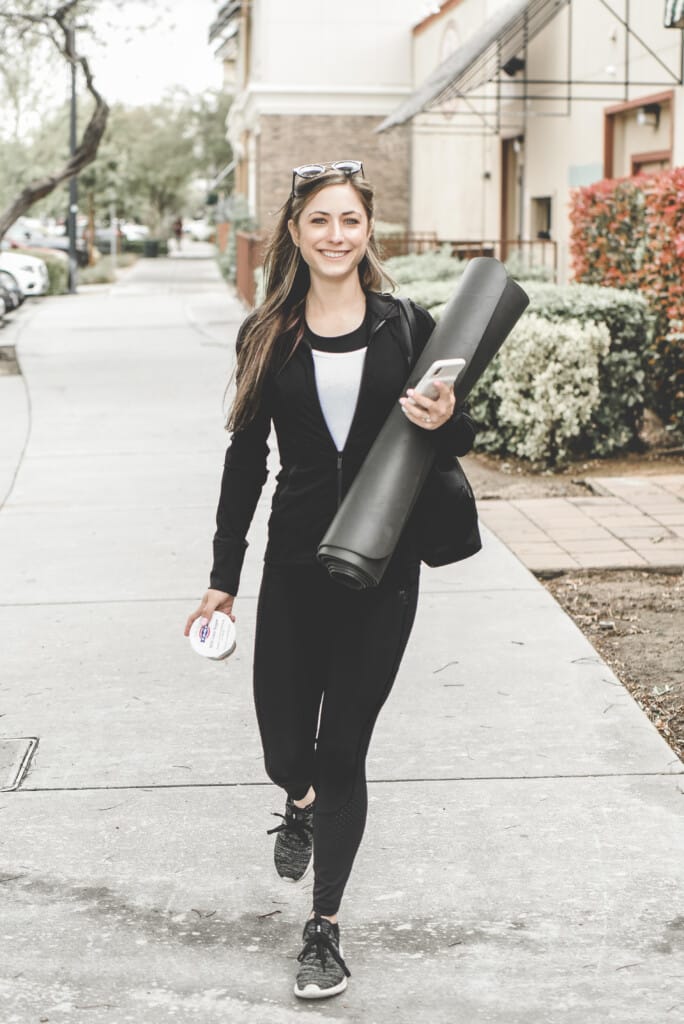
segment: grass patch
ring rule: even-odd
[[[116,279],[116,270],[128,268],[137,261],[137,256],[131,253],[123,253],[116,256],[116,269],[113,264],[111,256],[103,256],[95,265],[81,269],[78,276],[78,283],[84,285],[114,283]]]

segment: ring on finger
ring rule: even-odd
[[[432,419],[429,415],[425,415],[424,417],[424,421],[427,425],[428,424],[432,423]]]

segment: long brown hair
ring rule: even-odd
[[[279,212],[279,219],[264,253],[264,299],[244,327],[238,352],[235,376],[237,385],[235,398],[227,420],[227,429],[235,431],[247,425],[254,416],[259,403],[266,371],[276,362],[282,366],[295,350],[303,335],[305,302],[310,283],[309,268],[292,240],[288,227],[290,218],[297,224],[304,207],[313,195],[327,186],[350,183],[359,196],[371,225],[374,214],[374,190],[361,173],[352,175],[331,169],[312,179],[303,179],[297,184],[297,195],[291,195]],[[380,291],[384,280],[390,280],[382,267],[375,237],[371,231],[365,255],[358,266],[360,283],[364,291]]]

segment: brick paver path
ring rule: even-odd
[[[592,487],[599,495],[586,497],[508,500],[483,500],[478,503],[482,520],[530,569],[537,571],[588,568],[684,567],[684,477],[684,473],[641,477],[599,477],[591,479]]]

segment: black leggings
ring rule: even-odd
[[[364,831],[367,808],[365,760],[376,718],[392,687],[414,621],[418,592],[417,570],[407,585],[384,579],[377,588],[357,592],[331,580],[322,566],[265,566],[258,603],[254,665],[254,694],[267,774],[295,800],[303,799],[312,784],[317,795],[314,811],[314,911],[327,915],[336,914]]]

